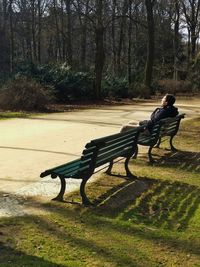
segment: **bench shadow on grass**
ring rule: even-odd
[[[190,221],[193,217],[195,212],[199,205],[200,201],[200,190],[198,187],[189,185],[184,183],[150,179],[146,178],[141,178],[137,181],[127,181],[121,184],[121,188],[118,186],[104,194],[104,199],[100,195],[101,203],[97,206],[83,210],[79,205],[74,209],[69,208],[69,204],[57,208],[57,203],[52,203],[49,207],[47,204],[46,209],[55,213],[64,220],[67,218],[71,225],[77,224],[78,220],[83,228],[93,232],[100,233],[104,236],[104,227],[111,233],[115,232],[124,236],[128,236],[132,235],[137,236],[143,240],[150,240],[155,243],[160,242],[171,247],[180,252],[193,253],[199,256],[200,245],[197,239],[187,239],[181,240],[172,235],[164,235],[160,234],[159,230],[164,228],[173,232],[180,231],[184,231],[189,225]],[[68,235],[59,228],[52,232],[59,238],[67,239],[71,238],[71,242],[80,249],[84,248],[89,249],[94,248],[99,251],[102,257],[109,259],[114,252],[110,251],[96,243],[93,239],[86,239],[75,232]],[[129,256],[123,255],[115,257],[117,262],[125,263],[131,264],[132,260]],[[45,232],[52,231],[53,225],[46,224],[45,220],[39,224]],[[146,226],[144,231],[140,230],[140,225]],[[125,223],[116,223],[115,218]],[[143,260],[148,262],[148,258]],[[136,189],[141,192],[135,192]],[[82,215],[78,212],[81,210]],[[121,241],[123,246],[124,241]]]
[[[200,153],[197,152],[183,151],[178,150],[177,152],[172,152],[170,151],[166,152],[165,150],[165,154],[160,157],[157,156],[156,164],[159,164],[159,167],[167,167],[172,168],[177,167],[175,168],[181,169],[187,171],[200,173]]]
[[[161,180],[144,178],[139,178],[139,180],[135,182],[126,182],[126,184],[122,184],[121,189],[117,188],[116,192],[109,191],[99,198],[101,202],[98,207],[101,211],[108,216],[113,218],[117,217],[125,221],[129,221],[135,223],[142,223],[150,226],[154,226],[160,228],[165,228],[173,230],[185,230],[189,225],[190,221],[199,205],[200,201],[200,189],[196,186],[180,182],[173,182],[165,180]],[[96,202],[98,203],[98,198]]]

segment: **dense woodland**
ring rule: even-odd
[[[66,99],[69,94],[65,92],[71,87],[75,95],[81,95],[81,88],[90,88],[90,95],[96,99],[110,95],[116,95],[112,91],[117,87],[119,97],[134,96],[138,95],[147,97],[165,87],[179,87],[184,91],[198,91],[200,87],[200,80],[198,76],[200,61],[198,53],[199,47],[200,13],[200,0],[0,0],[0,79],[2,85],[9,79],[20,75],[34,79],[44,86],[49,85],[57,91],[57,99]],[[78,81],[77,89],[75,85],[71,85],[71,80],[76,83]],[[57,75],[56,81],[48,77]],[[82,91],[83,96],[88,92]]]

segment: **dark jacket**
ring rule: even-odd
[[[149,131],[151,131],[153,126],[153,124],[162,119],[169,117],[174,117],[178,115],[178,108],[177,108],[173,106],[165,106],[167,107],[156,108],[151,115],[150,119],[147,124],[147,127]]]

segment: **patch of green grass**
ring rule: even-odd
[[[117,176],[111,177],[100,173],[100,179],[87,186],[88,198],[93,199],[95,206],[87,208],[79,204],[59,203],[47,201],[47,204],[36,199],[27,202],[26,206],[40,207],[44,210],[44,214],[39,216],[29,216],[10,218],[1,218],[0,223],[0,266],[5,267],[39,266],[50,267],[64,266],[77,267],[81,266],[94,267],[175,266],[200,266],[200,179],[199,164],[200,154],[198,137],[200,125],[200,119],[184,121],[181,127],[180,133],[175,140],[175,146],[182,150],[176,153],[172,153],[162,149],[153,151],[158,162],[153,166],[149,166],[146,155],[140,156],[137,160],[133,160],[130,166],[131,171],[138,176],[138,181],[124,180],[118,174],[123,175],[124,167],[122,162],[117,164],[114,169]],[[79,191],[66,195],[67,200],[80,201]]]
[[[22,111],[16,112],[7,111],[3,112],[0,112],[0,120],[10,119],[15,118],[28,118],[32,116],[34,116],[34,117],[41,114],[42,113],[36,113],[32,112],[30,113]]]
[[[0,120],[4,119],[19,118],[26,118],[30,116],[30,115],[29,113],[21,112],[12,112],[6,111],[8,112],[0,112]]]

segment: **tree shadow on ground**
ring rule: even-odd
[[[33,266],[46,267],[64,267],[64,265],[56,264],[57,263],[47,261],[40,257],[34,256],[29,255],[10,247],[2,242],[0,240],[0,266],[5,267],[11,267],[15,266],[20,267],[29,266],[29,267]]]
[[[31,148],[17,147],[1,146],[0,145],[0,149],[7,149],[5,150],[9,149],[14,150],[27,151],[40,152],[49,153],[58,154],[65,155],[76,156],[80,156],[80,155],[72,153],[68,153],[56,151],[47,150],[37,149]]]

